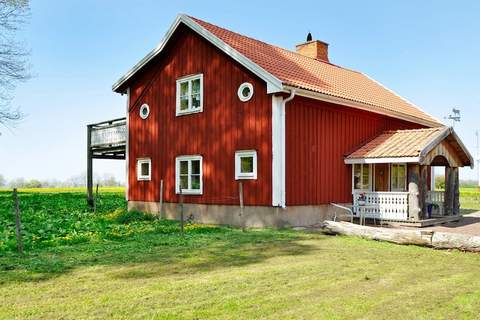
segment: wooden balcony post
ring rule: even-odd
[[[93,157],[91,147],[91,139],[92,127],[91,125],[87,125],[87,182],[86,180],[87,186],[87,202],[90,207],[93,208],[94,203],[93,194]]]

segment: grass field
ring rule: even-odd
[[[11,210],[11,192],[0,191],[0,319],[77,319],[96,318],[133,319],[138,318],[161,319],[256,319],[313,319],[476,319],[480,313],[480,255],[455,251],[439,251],[413,246],[403,246],[345,237],[335,237],[284,230],[241,230],[223,227],[187,225],[185,237],[180,236],[176,222],[159,221],[139,213],[126,213],[123,195],[119,190],[101,191],[97,214],[93,214],[86,208],[84,191],[34,193],[30,191],[20,193],[26,240],[26,254],[22,257],[16,255]]]
[[[460,200],[461,208],[463,213],[467,213],[475,211],[480,211],[480,189],[477,187],[475,187],[471,186],[473,187],[464,187],[460,188]]]

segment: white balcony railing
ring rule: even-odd
[[[90,124],[91,136],[91,147],[115,146],[122,145],[126,144],[127,133],[126,120],[122,118],[91,125]]]
[[[358,191],[354,191],[353,196],[354,213],[357,217],[361,214],[357,206],[359,205],[358,200],[361,194],[365,195],[365,202],[366,206],[364,210],[365,217],[372,218],[390,220],[400,220],[398,221],[408,220],[408,202],[409,192],[378,192]]]

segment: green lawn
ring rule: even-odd
[[[474,186],[470,187],[464,187],[460,188],[460,202],[462,211],[464,214],[476,211],[480,211],[480,189],[477,187],[472,187]]]
[[[16,255],[12,232],[11,193],[0,191],[0,319],[74,319],[97,318],[133,319],[137,318],[160,319],[256,319],[313,319],[398,319],[476,319],[480,313],[480,255],[455,251],[441,251],[411,246],[402,246],[347,237],[335,237],[284,230],[241,230],[222,227],[187,225],[185,237],[180,235],[177,223],[154,220],[139,213],[125,214],[123,193],[102,191],[97,214],[90,213],[85,206],[85,195],[79,192],[47,193],[42,194],[27,192],[20,194],[25,224],[27,252],[23,258]]]

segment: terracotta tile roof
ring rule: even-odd
[[[323,61],[304,56],[295,52],[262,42],[216,26],[196,18],[189,17],[204,28],[246,57],[279,79],[283,84],[336,97],[371,106],[373,112],[399,113],[411,117],[441,125],[439,121],[421,110],[413,104],[402,98],[369,77],[359,72],[354,71]]]
[[[364,145],[346,157],[346,159],[387,158],[412,157],[419,157],[421,152],[428,144],[442,133],[445,129],[445,127],[436,127],[436,128],[404,130],[386,131]]]

